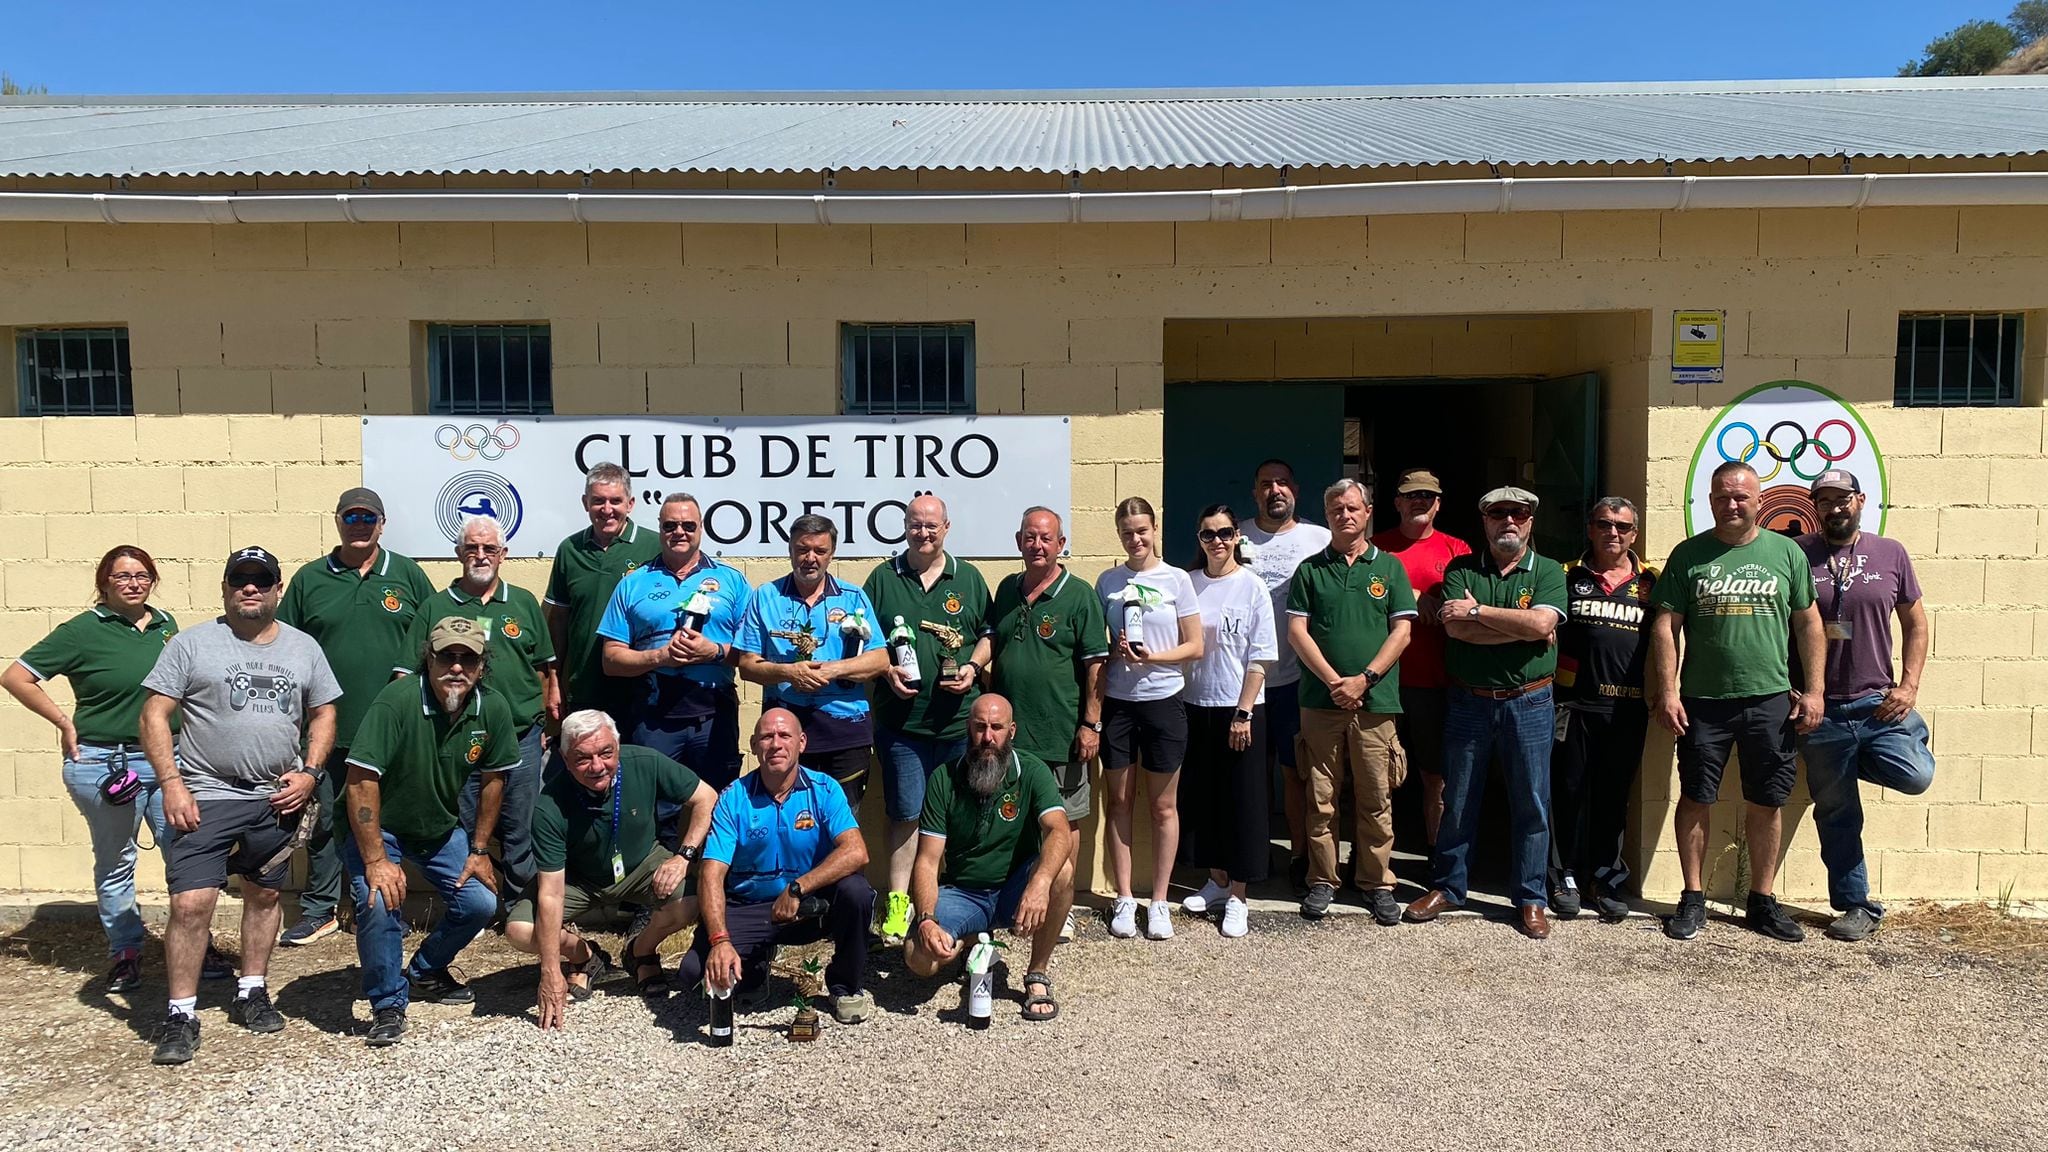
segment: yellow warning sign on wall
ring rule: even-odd
[[[1702,311],[1675,311],[1672,353],[1673,382],[1683,384],[1718,383],[1724,379],[1724,348],[1725,312],[1718,310]]]

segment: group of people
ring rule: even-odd
[[[1535,553],[1536,494],[1507,485],[1482,496],[1482,550],[1434,529],[1443,486],[1423,468],[1395,479],[1396,525],[1372,536],[1372,489],[1347,479],[1322,492],[1323,526],[1302,519],[1293,469],[1270,459],[1253,475],[1251,518],[1214,504],[1195,517],[1196,564],[1167,563],[1154,508],[1135,496],[1114,512],[1126,559],[1090,584],[1067,570],[1060,514],[1031,507],[1015,535],[1021,564],[994,589],[947,548],[948,509],[934,494],[909,502],[903,550],[854,587],[834,578],[835,524],[807,515],[789,525],[790,572],[760,586],[704,551],[700,501],[668,494],[651,533],[635,521],[630,476],[609,462],[587,472],[582,500],[590,526],[560,543],[544,598],[502,580],[503,528],[476,515],[457,534],[458,578],[437,590],[415,562],[380,547],[386,508],[376,492],[351,488],[336,503],[337,548],[290,578],[262,547],[238,549],[223,567],[223,615],[188,630],[148,602],[158,574],[148,553],[127,544],[107,552],[95,575],[96,603],[19,657],[0,685],[59,730],[66,784],[91,829],[112,992],[139,987],[141,930],[132,878],[142,824],[164,850],[172,910],[165,941],[169,1003],[154,1059],[182,1064],[199,1045],[199,980],[237,978],[229,1018],[258,1033],[284,1027],[265,983],[271,944],[308,945],[340,930],[345,879],[374,1046],[399,1042],[410,1001],[470,1001],[450,963],[493,920],[539,964],[538,1023],[552,1028],[617,965],[647,995],[704,984],[717,996],[760,990],[777,945],[831,938],[822,989],[840,1022],[865,1019],[868,934],[902,941],[911,973],[935,976],[982,933],[1006,928],[1031,940],[1024,1018],[1056,1018],[1051,953],[1073,930],[1074,861],[1101,760],[1113,937],[1139,934],[1131,851],[1141,775],[1153,850],[1143,932],[1173,936],[1169,883],[1177,863],[1209,871],[1181,908],[1245,935],[1247,885],[1266,880],[1270,781],[1279,780],[1303,915],[1326,916],[1339,888],[1339,803],[1352,793],[1351,879],[1379,923],[1425,922],[1462,903],[1491,763],[1508,792],[1511,889],[1525,934],[1547,936],[1550,914],[1626,917],[1625,811],[1651,718],[1677,733],[1682,791],[1676,824],[1686,890],[1665,930],[1681,940],[1701,930],[1706,818],[1731,746],[1739,750],[1749,818],[1750,927],[1788,941],[1802,933],[1771,897],[1782,808],[1803,746],[1834,906],[1831,936],[1862,939],[1882,915],[1864,880],[1858,779],[1911,793],[1928,787],[1934,767],[1914,701],[1928,640],[1910,560],[1896,543],[1861,531],[1857,478],[1837,469],[1812,482],[1818,532],[1794,541],[1760,530],[1757,473],[1737,462],[1713,475],[1714,529],[1680,544],[1662,576],[1636,556],[1637,508],[1619,496],[1596,502],[1575,561]],[[1421,778],[1433,887],[1404,908],[1394,900],[1392,797],[1414,765]],[[882,774],[888,887],[876,893],[858,818],[872,762]],[[213,950],[206,928],[229,876],[243,879],[240,972]],[[403,955],[408,861],[447,908],[409,959]],[[576,925],[600,908],[637,913],[617,961]],[[762,686],[752,773],[741,774],[738,680]],[[297,923],[283,926],[281,890],[301,846],[310,860]],[[695,924],[694,940],[673,977],[658,958],[662,942]],[[61,674],[78,702],[69,716],[37,684]],[[1890,661],[1893,616],[1905,630],[1902,674]]]

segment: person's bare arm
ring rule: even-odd
[[[1089,659],[1084,662],[1080,717],[1072,747],[1076,760],[1084,764],[1095,759],[1100,749],[1100,735],[1092,726],[1101,723],[1104,696],[1106,689],[1104,670],[1107,661],[1106,656]]]
[[[1204,640],[1200,614],[1178,617],[1179,644],[1162,651],[1146,650],[1139,662],[1147,664],[1178,664],[1201,659],[1204,649]]]
[[[1900,679],[1873,713],[1873,719],[1883,722],[1892,722],[1903,718],[1917,704],[1917,695],[1930,645],[1930,637],[1924,605],[1919,601],[1899,604],[1895,610],[1901,625],[1903,649]]]
[[[685,823],[679,840],[682,844],[702,847],[707,837],[710,822],[719,794],[701,780],[684,807]]]
[[[472,876],[494,893],[498,891],[498,882],[493,864],[486,848],[494,832],[502,810],[502,804],[509,770],[485,771],[482,779],[470,851],[454,884],[457,890]]]
[[[866,867],[869,861],[868,852],[860,830],[856,827],[848,829],[835,838],[832,851],[811,869],[797,879],[807,893],[830,885]]]
[[[345,788],[347,817],[365,869],[365,881],[372,893],[383,898],[385,909],[395,914],[402,908],[406,891],[406,881],[402,869],[387,857],[381,826],[381,775],[358,765],[349,765]]]
[[[1399,617],[1389,621],[1388,634],[1372,660],[1368,662],[1367,670],[1373,672],[1376,678],[1384,678],[1398,663],[1401,656],[1409,644],[1412,633],[1412,620],[1408,617]]]
[[[1444,621],[1447,635],[1465,642],[1479,644],[1495,644],[1547,640],[1554,634],[1562,618],[1548,607],[1534,607],[1525,609],[1503,608],[1480,604],[1478,617],[1458,617]]]
[[[1825,711],[1825,667],[1826,645],[1824,629],[1817,603],[1811,603],[1793,614],[1792,629],[1799,653],[1804,684],[1794,699],[1793,719],[1796,730],[1803,735],[1816,728]]]
[[[935,912],[938,890],[938,876],[946,842],[944,837],[920,835],[910,886],[910,898],[914,913],[927,916]],[[959,943],[935,921],[920,920],[913,936],[918,950],[938,963],[947,963],[959,954]]]
[[[198,804],[181,778],[176,761],[170,720],[179,703],[174,698],[152,691],[144,703],[139,719],[139,739],[145,756],[158,779],[166,823],[181,833],[197,830],[200,817]]]
[[[852,657],[823,662],[816,665],[820,673],[828,680],[841,680],[851,682],[862,682],[879,677],[890,665],[890,657],[886,647],[870,649]]]
[[[539,976],[537,1000],[538,1026],[543,1030],[562,1027],[566,1018],[567,981],[561,969],[560,943],[565,882],[564,871],[536,873],[534,891],[534,938]]]
[[[25,665],[17,661],[0,674],[0,686],[30,711],[56,728],[60,736],[60,749],[67,760],[76,760],[79,754],[76,729],[73,722],[40,685],[39,678]]]
[[[1683,735],[1688,728],[1688,720],[1679,695],[1679,647],[1678,636],[1683,617],[1669,608],[1657,608],[1651,623],[1651,640],[1646,671],[1651,701],[1651,715],[1664,727],[1676,735]]]
[[[1038,862],[1026,884],[1025,889],[1014,915],[1014,929],[1018,935],[1030,937],[1043,924],[1049,911],[1051,891],[1070,855],[1075,837],[1069,835],[1071,826],[1063,808],[1055,807],[1040,816],[1041,844]]]
[[[542,605],[543,614],[550,637],[552,650],[558,653],[568,652],[569,611],[567,606],[544,601]]]

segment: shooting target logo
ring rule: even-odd
[[[466,471],[458,474],[444,484],[435,500],[435,520],[451,544],[459,539],[463,521],[473,515],[491,516],[500,523],[508,548],[523,519],[523,501],[516,487],[496,473],[483,471]]]

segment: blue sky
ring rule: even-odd
[[[2011,1],[1869,0],[1862,3],[1729,0],[1681,5],[1540,0],[1533,2],[1175,3],[737,3],[499,2],[212,3],[7,0],[0,68],[59,93],[100,93],[1028,88],[1603,81],[1891,75],[1931,38],[1970,18],[2004,18]]]

